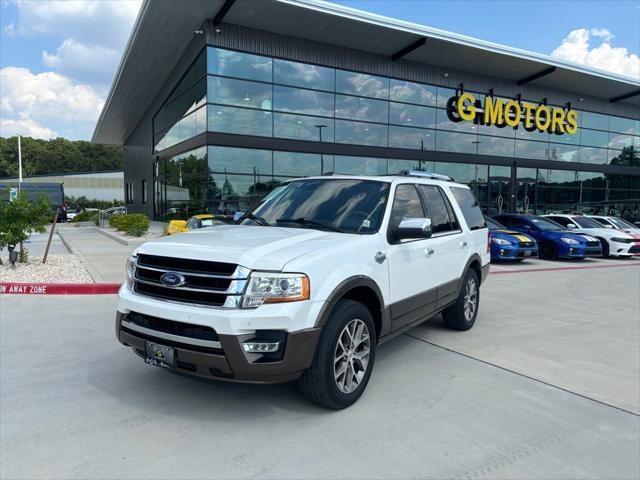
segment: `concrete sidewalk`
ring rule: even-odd
[[[97,227],[65,227],[58,230],[59,235],[73,253],[77,255],[96,283],[119,283],[124,281],[126,260],[131,254],[135,248],[145,241],[131,242],[126,246],[102,234]]]

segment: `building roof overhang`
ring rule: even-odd
[[[559,60],[546,56],[412,23],[389,18],[318,0],[144,0],[93,135],[93,142],[123,144],[156,97],[168,75],[205,20],[223,16],[224,22],[252,28],[384,55],[394,60],[403,59],[500,78],[519,83],[572,92],[576,94],[640,106],[640,80]]]

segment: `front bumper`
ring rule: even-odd
[[[491,257],[492,261],[499,260],[516,260],[538,256],[538,247],[522,247],[515,245],[497,245],[493,244],[491,250]]]
[[[280,332],[284,337],[279,358],[269,359],[264,355],[245,352],[241,343],[258,337],[260,331],[241,335],[217,334],[219,348],[213,348],[190,344],[191,339],[172,335],[154,336],[153,332],[142,333],[128,328],[127,313],[117,312],[115,325],[117,338],[120,343],[133,349],[136,354],[143,358],[146,358],[146,342],[149,341],[174,348],[175,356],[175,371],[207,378],[256,383],[280,383],[294,380],[300,377],[303,371],[311,365],[321,329],[313,328],[292,332]]]
[[[598,257],[602,255],[602,247],[585,247],[579,246],[577,247],[567,247],[564,252],[559,252],[559,257],[570,258]]]

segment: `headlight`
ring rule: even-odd
[[[511,245],[512,243],[511,241],[499,238],[494,238],[496,237],[492,238],[492,242],[497,244],[500,245]]]
[[[135,275],[135,273],[137,258],[134,254],[127,259],[126,266],[126,282],[129,287],[132,286]]]
[[[561,241],[567,244],[574,245],[575,245],[582,243],[577,240],[570,238],[565,237],[561,237]]]
[[[260,272],[256,271],[251,273],[245,294],[242,303],[242,308],[255,308],[265,303],[271,303],[290,302],[310,299],[310,284],[307,275],[296,273],[282,273]]]
[[[612,242],[621,243],[632,243],[633,241],[633,239],[627,238],[612,238],[611,240]]]

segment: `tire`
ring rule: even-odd
[[[539,251],[539,258],[544,259],[553,259],[557,258],[557,250],[555,245],[553,242],[545,241],[540,244]]]
[[[459,295],[455,303],[443,311],[443,319],[446,326],[452,329],[465,331],[472,328],[476,320],[480,303],[480,284],[478,276],[475,270],[469,268],[463,279]]]
[[[602,238],[598,238],[601,244],[602,248],[602,258],[606,258],[610,256],[610,250],[608,242]]]
[[[303,374],[299,381],[300,390],[306,398],[312,402],[327,408],[336,410],[345,408],[356,402],[363,393],[370,378],[375,358],[376,336],[375,327],[371,313],[363,304],[352,300],[341,300],[334,308],[321,334],[312,364]],[[350,332],[358,333],[353,327],[358,329],[368,336],[368,340],[363,340],[353,351],[348,344]],[[349,380],[349,373],[357,370],[357,374],[352,374],[351,379],[358,378],[357,384]],[[336,369],[341,370],[346,364],[346,369],[343,374],[336,377]],[[358,361],[358,351],[363,359]],[[368,347],[368,355],[362,354]]]

